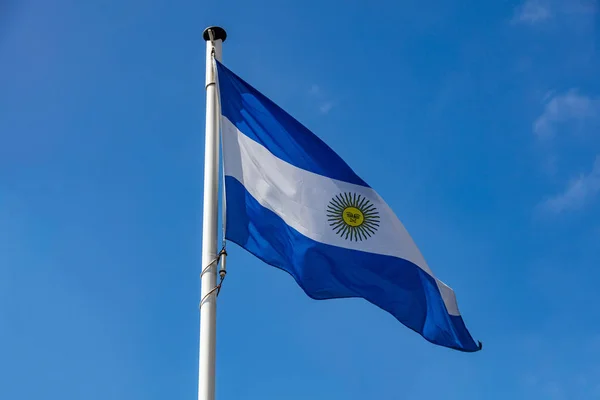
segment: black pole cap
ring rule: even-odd
[[[223,28],[215,26],[211,26],[211,27],[206,28],[203,33],[203,37],[205,41],[209,41],[210,40],[209,31],[212,30],[214,40],[222,40],[223,42],[226,40],[227,34],[225,30]]]

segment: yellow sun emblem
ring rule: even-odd
[[[378,211],[367,198],[355,193],[343,193],[334,197],[330,202],[327,208],[327,215],[329,224],[335,232],[346,240],[355,241],[363,241],[374,235],[378,228],[380,219]]]

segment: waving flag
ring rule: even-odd
[[[473,340],[460,315],[453,290],[437,279],[400,221],[384,200],[343,161],[332,149],[295,119],[216,60],[220,98],[227,215],[226,239],[236,243],[266,263],[287,271],[310,298],[319,299],[355,297],[362,298],[386,311],[431,342],[446,347],[469,352],[480,350],[482,345]]]

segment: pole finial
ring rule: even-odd
[[[209,32],[210,31],[212,30],[214,40],[222,40],[223,42],[226,40],[227,34],[225,30],[223,28],[215,26],[211,26],[211,27],[206,28],[203,33],[203,37],[205,41],[209,41],[211,40]]]

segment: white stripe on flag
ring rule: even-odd
[[[450,288],[435,277],[410,236],[398,218],[385,202],[373,189],[325,177],[296,167],[276,157],[264,147],[242,133],[226,117],[222,117],[221,129],[223,135],[225,174],[238,180],[261,205],[277,214],[285,223],[310,239],[326,244],[359,251],[403,258],[415,264],[435,279],[449,314],[460,316],[454,293]],[[327,207],[334,197],[342,193],[354,193],[368,199],[379,210],[380,224],[374,235],[363,241],[348,241],[334,231],[328,222]]]

